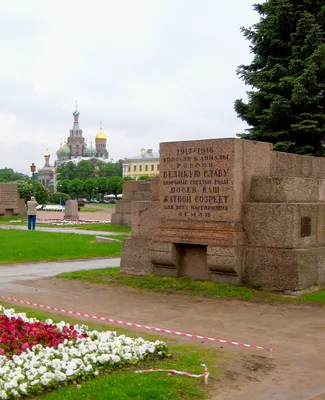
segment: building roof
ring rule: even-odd
[[[141,150],[141,155],[139,156],[129,157],[125,158],[123,162],[137,161],[154,160],[159,160],[160,156],[160,153],[158,152],[153,152],[150,150],[145,151],[143,150],[145,149]]]

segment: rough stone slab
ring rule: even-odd
[[[298,290],[318,282],[318,266],[316,260],[316,253],[315,249],[280,249],[250,247],[245,250],[245,258],[244,283],[260,287],[282,290]]]
[[[154,269],[154,265],[151,263],[150,256],[150,246],[151,240],[144,238],[134,238],[130,239],[123,239],[122,244],[122,253],[123,257],[121,259],[121,272],[128,274],[139,275],[144,275],[153,273]]]
[[[301,204],[293,203],[246,203],[244,206],[244,229],[246,233],[249,246],[287,248],[307,248],[311,246],[317,246],[316,227],[317,220],[316,215],[318,205],[310,203]],[[301,237],[301,218],[306,216],[311,218],[311,235],[306,237]]]
[[[320,196],[319,191],[320,181],[316,179],[312,179],[292,177],[291,178],[285,177],[252,177],[250,201],[253,202],[280,203],[305,203],[309,202],[314,203],[318,202]],[[323,180],[321,185],[325,185],[325,180]]]

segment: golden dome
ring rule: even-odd
[[[44,157],[50,157],[50,152],[49,154],[48,150],[44,153]]]
[[[96,136],[95,137],[96,140],[101,139],[102,139],[106,140],[107,138],[105,134],[103,132],[101,128],[100,130]]]

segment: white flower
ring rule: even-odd
[[[11,360],[5,356],[0,356],[0,399],[8,399],[15,396],[36,394],[42,387],[52,386],[56,383],[64,382],[81,376],[95,376],[99,374],[97,366],[112,363],[117,364],[130,361],[138,361],[146,357],[150,353],[163,354],[164,343],[159,341],[149,342],[141,338],[135,339],[128,338],[124,335],[117,336],[116,332],[105,332],[89,331],[87,325],[74,325],[78,334],[85,333],[89,336],[72,341],[66,340],[56,348],[44,347],[39,344],[19,355],[14,355]],[[0,314],[4,314],[10,317],[19,317],[27,323],[37,322],[35,318],[29,318],[23,313],[17,314],[14,309],[6,309],[0,305]],[[70,325],[62,321],[56,325],[59,331]],[[49,319],[45,322],[52,325],[53,321]]]

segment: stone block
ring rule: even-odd
[[[123,200],[131,200],[132,198],[132,193],[138,191],[138,182],[136,181],[125,181],[123,184],[123,192],[122,190],[123,197],[122,195]]]
[[[123,226],[131,226],[131,214],[115,213],[111,215],[111,223],[112,225]]]
[[[65,214],[64,218],[67,219],[79,219],[78,209],[78,205],[77,200],[67,200],[65,206]]]
[[[271,176],[280,177],[296,177],[311,178],[315,178],[317,174],[313,170],[314,157],[309,156],[305,156],[288,153],[274,151],[272,153],[271,172]]]
[[[19,215],[23,217],[26,217],[27,215],[27,209],[25,205],[25,200],[23,199],[19,199]]]
[[[316,260],[316,253],[315,249],[284,249],[258,248],[248,247],[245,252],[244,269],[244,275],[243,279],[246,284],[265,288],[281,290],[298,290],[317,283],[318,279],[318,268]]]
[[[292,203],[244,203],[244,229],[246,233],[249,246],[287,248],[305,248],[317,245],[316,230],[317,212],[317,204],[309,203],[302,204]],[[302,217],[311,217],[311,231],[309,236],[302,237]]]
[[[317,178],[318,179],[324,179],[325,175],[325,158],[323,157],[312,157],[312,163],[313,177]]]
[[[266,177],[270,175],[271,169],[271,156],[273,152],[272,150],[273,148],[272,144],[268,143],[253,141],[242,140],[243,152],[243,162],[242,167],[238,162],[235,166],[239,169],[238,173],[240,176],[240,169],[243,168],[243,189],[244,191],[243,196],[243,201],[249,201],[250,196],[251,184],[251,180],[253,176],[257,176]],[[240,191],[240,184],[238,188]]]
[[[319,180],[315,179],[300,178],[294,177],[289,178],[285,177],[252,177],[250,201],[253,202],[280,203],[305,203],[309,202],[314,203],[318,202],[319,198]]]
[[[154,273],[163,276],[178,276],[180,260],[179,257],[179,252],[177,248],[173,243],[159,242],[152,241],[150,249],[150,259],[154,266]]]
[[[155,177],[157,178],[152,178],[151,182],[150,191],[150,200],[153,201],[159,201],[159,177]]]
[[[318,203],[316,207],[316,236],[317,246],[325,246],[325,203]]]
[[[213,281],[218,282],[239,283],[242,277],[243,255],[244,247],[242,246],[227,247],[219,246],[213,246],[209,245],[207,249],[207,264],[213,276]]]
[[[318,274],[318,279],[317,283],[322,286],[324,286],[325,284],[325,247],[315,248],[316,262]]]
[[[159,203],[157,202],[145,201],[147,202],[142,201],[138,202],[134,201],[133,200],[131,208],[131,225],[132,237],[141,237],[152,238],[156,230],[158,222],[158,212]]]
[[[128,238],[122,240],[122,247],[121,262],[120,269],[122,273],[137,275],[144,275],[153,273],[154,267],[150,259],[150,244],[151,240],[144,238]]]
[[[182,244],[183,245],[178,245],[180,249],[180,268],[179,272],[180,276],[195,280],[211,280],[211,272],[207,265],[207,246],[202,245],[198,245]]]
[[[148,191],[142,191],[144,192],[138,191],[140,192],[134,192],[132,197],[132,201],[150,201],[150,192]]]
[[[129,200],[118,200],[115,205],[115,213],[131,213],[131,201]]]

